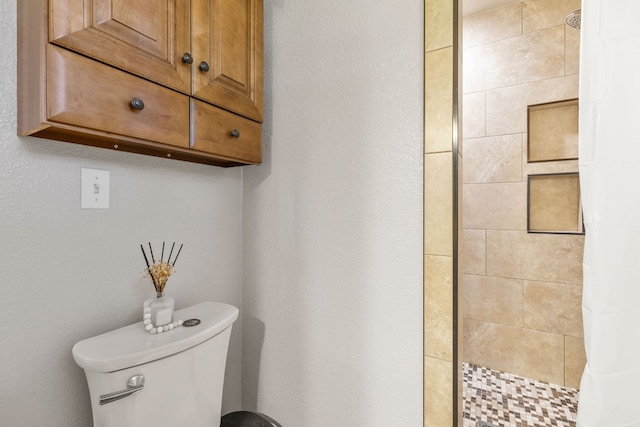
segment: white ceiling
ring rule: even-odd
[[[471,15],[514,3],[517,3],[521,0],[462,0],[462,11],[464,16]]]

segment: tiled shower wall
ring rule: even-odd
[[[578,98],[579,31],[567,26],[564,20],[567,14],[580,8],[580,0],[526,0],[464,19],[463,135],[464,139],[463,210],[463,250],[461,259],[464,324],[464,361],[469,363],[561,385],[578,388],[585,362],[581,314],[583,235],[527,234],[527,175],[540,173],[577,172],[577,160],[527,164],[527,105]]]
[[[457,143],[458,77],[454,73],[458,70],[461,54],[456,33],[459,29],[457,14],[457,0],[425,1],[425,136],[424,189],[425,198],[424,217],[424,427],[451,427],[455,421],[454,413],[462,413],[460,408],[462,385],[461,375],[454,375],[458,359],[458,349],[453,340],[462,336],[458,329],[460,322],[454,322],[455,304],[454,299],[456,284],[454,277],[456,259],[454,240],[458,226],[454,216],[456,195],[453,190],[453,175],[461,161],[456,148]],[[459,416],[457,425],[461,425],[463,419]],[[456,388],[460,397],[454,396]]]

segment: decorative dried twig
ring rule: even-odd
[[[169,277],[174,269],[170,264],[157,262],[151,266],[149,270],[150,274],[155,280],[155,287],[157,292],[161,293],[163,292]]]

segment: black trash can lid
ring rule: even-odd
[[[245,411],[239,411],[237,412],[229,413],[222,417],[220,427],[283,427],[268,416],[253,412]]]

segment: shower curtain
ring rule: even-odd
[[[582,0],[582,13],[580,83],[580,131],[579,154],[581,189],[586,231],[584,262],[583,314],[587,363],[581,383],[577,426],[582,427],[617,427],[640,426],[640,303],[640,24],[640,0]]]

